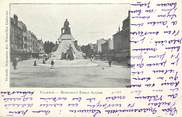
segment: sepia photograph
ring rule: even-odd
[[[119,3],[115,4],[110,3],[105,4],[103,3],[99,4],[85,3],[64,3],[58,4],[54,3],[48,4],[50,3],[10,3],[10,38],[9,42],[10,46],[9,55],[10,53],[10,87],[39,88],[128,88],[131,83],[130,74],[131,69],[130,64],[130,21],[129,4],[123,4]]]

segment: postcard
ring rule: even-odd
[[[115,0],[106,1],[102,0],[97,1],[85,0],[72,1],[60,0],[47,0],[43,1],[39,0],[0,0],[0,11],[1,18],[0,27],[0,33],[1,37],[0,50],[1,54],[0,65],[1,79],[0,86],[0,117],[139,117],[181,117],[182,113],[181,77],[182,33],[182,3],[177,0],[154,0],[150,1],[124,0],[125,1]]]

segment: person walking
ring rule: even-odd
[[[93,61],[94,60],[94,56],[93,53],[90,57],[90,60]]]
[[[51,70],[52,68],[53,70],[54,66],[55,63],[53,59],[51,62]]]
[[[17,59],[16,57],[12,59],[14,60],[12,62],[14,70],[18,69],[17,68],[17,62],[18,64]]]
[[[33,66],[37,66],[37,64],[36,59],[33,64]]]
[[[110,57],[109,56],[108,61],[109,67],[111,67],[112,63],[112,58]]]
[[[45,61],[44,57],[43,60],[43,64],[46,64]]]

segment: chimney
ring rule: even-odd
[[[17,15],[14,14],[14,20],[16,22],[14,22],[16,26],[18,23],[18,19]]]
[[[118,28],[118,32],[120,32],[120,25]]]

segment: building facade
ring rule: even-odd
[[[22,22],[18,21],[18,17],[15,15],[14,14],[13,18],[10,19],[10,27],[11,25],[10,32],[10,49],[11,53],[10,51],[11,58],[14,57],[18,57],[23,55],[24,53],[24,49],[23,51],[24,46],[24,42],[23,41],[25,36],[24,34],[26,31],[26,25]]]
[[[39,49],[38,53],[40,54],[44,54],[44,46],[43,48],[44,44],[42,40],[38,40],[38,49]]]
[[[106,42],[101,45],[102,50],[101,48],[102,52],[103,53],[108,53],[108,52],[113,50],[114,49],[113,46],[113,40],[109,38],[109,39],[105,41]]]
[[[104,39],[99,39],[101,40],[97,40],[97,53],[102,53],[102,44],[103,44],[107,41]]]
[[[120,27],[118,31],[118,32],[113,35],[113,48],[115,55],[115,59],[118,59],[116,60],[121,61],[129,59],[130,55],[130,16],[128,13],[128,16],[123,22],[122,30],[120,30]]]
[[[44,51],[43,48],[43,43],[42,41],[38,41],[37,37],[30,31],[28,30],[27,29],[26,25],[21,21],[19,21],[17,16],[15,14],[14,16],[10,18],[10,52],[11,60],[16,57],[20,58],[21,59],[26,59],[30,57],[36,53],[37,54]]]

